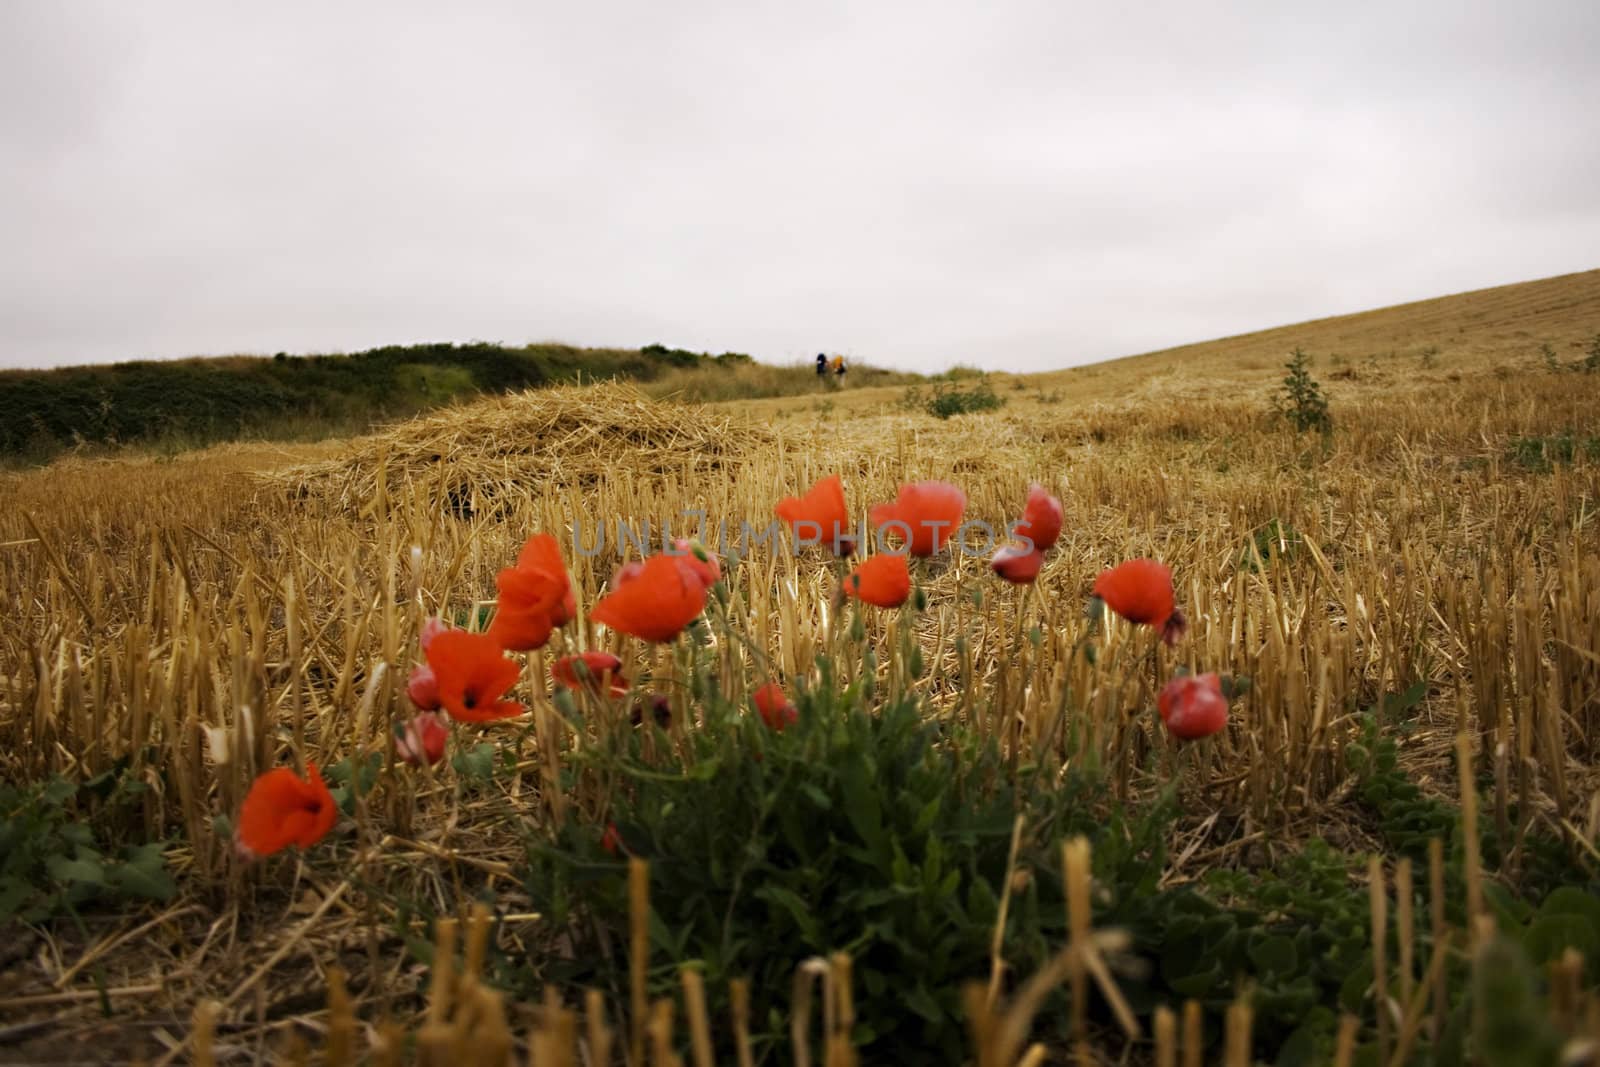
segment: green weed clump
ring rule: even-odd
[[[1565,430],[1558,434],[1539,436],[1525,436],[1514,438],[1508,447],[1507,454],[1512,461],[1531,471],[1548,472],[1558,465],[1569,465],[1580,457],[1600,461],[1600,436],[1581,436],[1571,430]]]
[[[1241,568],[1259,571],[1270,565],[1273,560],[1290,560],[1296,557],[1304,543],[1302,536],[1292,525],[1274,517],[1254,532],[1240,554],[1239,564]]]
[[[1275,400],[1278,412],[1300,432],[1315,430],[1325,434],[1331,432],[1332,422],[1327,399],[1320,386],[1310,372],[1310,357],[1301,348],[1295,348],[1289,361],[1284,365],[1287,372]]]
[[[81,785],[60,777],[22,787],[0,783],[0,929],[13,921],[36,923],[98,905],[115,908],[149,900],[166,901],[176,893],[176,885],[165,865],[162,842],[118,843],[107,825],[98,825],[75,809],[98,804],[104,812],[146,790],[145,783],[108,773]]]
[[[553,952],[539,974],[522,975],[522,981],[624,989],[627,972],[602,946],[625,942],[628,922],[624,853],[651,861],[653,947],[659,992],[671,993],[679,965],[692,961],[703,970],[713,1015],[726,1014],[728,980],[750,978],[753,1035],[761,1048],[787,1045],[788,994],[795,961],[845,950],[853,957],[859,1047],[884,1056],[958,1059],[966,1037],[958,994],[961,982],[985,974],[1008,875],[1015,878],[1002,949],[1006,961],[1025,975],[1048,959],[1064,932],[1064,908],[1054,844],[1063,832],[1097,826],[1075,788],[1045,790],[1006,780],[997,748],[966,737],[948,737],[907,697],[870,713],[857,692],[812,691],[800,697],[800,721],[780,734],[725,702],[708,705],[706,725],[687,737],[688,753],[673,765],[645,762],[641,746],[671,751],[665,732],[639,733],[592,768],[619,782],[607,818],[621,841],[618,855],[606,853],[604,823],[569,822],[552,839],[531,841],[525,878],[529,895],[547,904],[548,931],[580,940],[562,961]],[[1017,817],[1027,820],[1018,872],[1007,869],[1011,836]]]
[[[986,377],[967,387],[935,383],[923,406],[928,413],[939,419],[947,419],[955,416],[997,410],[1006,403],[995,391]]]

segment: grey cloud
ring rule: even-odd
[[[0,366],[216,352],[351,349],[393,341],[481,339],[635,345],[658,341],[785,361],[828,347],[896,366],[1044,368],[1467,288],[1593,267],[1600,240],[1599,9],[1585,0],[1510,8],[1485,2],[1325,6],[1309,13],[1279,4],[1186,5],[976,4],[283,4],[254,9],[191,2],[97,3],[14,0],[0,14]]]

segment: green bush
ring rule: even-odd
[[[982,379],[987,377],[987,373],[982,368],[967,364],[957,363],[946,370],[941,377],[949,381],[958,381],[970,379]]]
[[[1275,559],[1290,560],[1296,557],[1303,542],[1301,534],[1290,524],[1274,518],[1254,532],[1246,546],[1242,549],[1239,560],[1239,567],[1258,571]]]
[[[954,416],[999,409],[1006,401],[996,393],[987,378],[983,378],[968,388],[936,382],[924,405],[926,411],[937,418],[946,419]]]
[[[1512,461],[1529,470],[1548,473],[1556,464],[1571,464],[1581,456],[1593,460],[1600,459],[1600,436],[1581,437],[1569,429],[1558,434],[1543,436],[1521,437],[1513,439],[1507,449],[1507,455]]]
[[[1284,365],[1287,372],[1275,401],[1278,412],[1294,426],[1297,432],[1316,430],[1325,434],[1331,432],[1332,422],[1327,400],[1319,385],[1309,372],[1310,358],[1303,350],[1296,348],[1292,354],[1291,360]]]
[[[1047,960],[1065,937],[1058,841],[1076,831],[1092,836],[1096,871],[1108,891],[1106,907],[1154,894],[1163,859],[1157,822],[1131,829],[1096,805],[1093,785],[1080,776],[1061,783],[1008,774],[995,746],[943,731],[906,698],[870,712],[859,690],[802,694],[799,723],[778,735],[756,716],[711,699],[705,726],[687,735],[684,755],[653,763],[641,758],[641,732],[616,756],[589,755],[616,785],[610,814],[627,852],[651,860],[652,985],[663,995],[675,985],[677,965],[691,962],[703,969],[714,1015],[726,1015],[729,978],[751,979],[753,1032],[762,1048],[787,1044],[788,990],[797,963],[841,949],[852,954],[858,1016],[857,1041],[876,1062],[956,1062],[966,1038],[957,994],[963,981],[986,978],[1014,819],[1027,815],[1020,867],[1028,872],[1010,907],[1004,942],[1005,960],[1023,977]],[[553,839],[530,840],[525,878],[529,895],[542,902],[551,938],[575,939],[569,952],[530,955],[545,961],[539,974],[523,972],[517,982],[626,988],[625,963],[604,946],[626,944],[628,921],[624,862],[601,849],[603,825],[570,822]],[[674,753],[664,735],[657,734],[656,751]]]
[[[165,867],[162,842],[113,845],[110,834],[73,810],[96,801],[112,807],[139,794],[146,787],[140,782],[109,774],[80,785],[59,777],[23,787],[0,783],[0,927],[13,920],[35,923],[96,904],[123,905],[130,901],[168,901],[177,887]]]

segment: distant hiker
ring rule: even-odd
[[[820,379],[825,376],[828,370],[828,361],[825,354],[819,353],[816,358],[816,373]]]
[[[832,361],[831,367],[835,375],[842,379],[846,372],[846,367],[843,355],[836,355]]]

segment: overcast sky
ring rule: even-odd
[[[792,361],[825,349],[892,366],[933,370],[957,361],[1017,370],[1057,367],[1396,302],[1600,266],[1600,2],[1491,2],[1240,4],[765,2],[355,3],[0,0],[0,366],[30,366],[197,354],[336,351],[427,340],[669,345]]]

